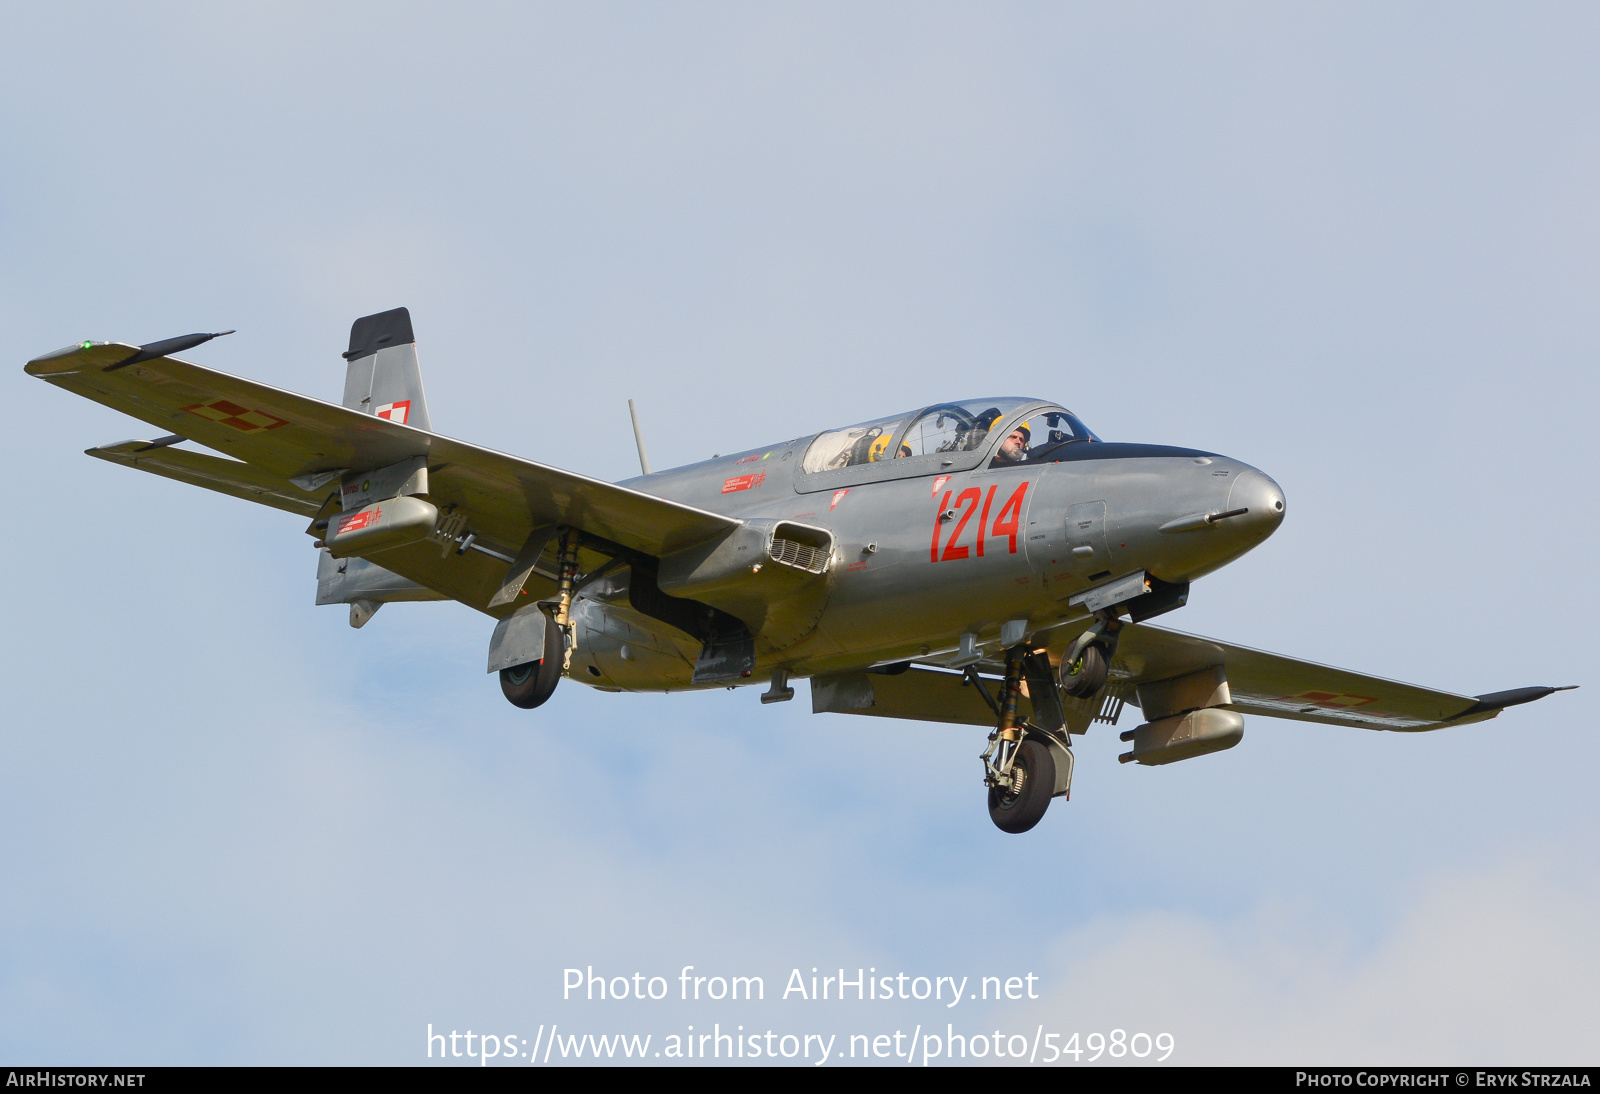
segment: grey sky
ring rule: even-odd
[[[782,979],[795,966],[1044,976],[1045,999],[991,1014],[1013,1028],[1170,1030],[1184,1062],[1593,1061],[1600,1012],[1592,638],[1596,374],[1598,18],[1584,5],[343,6],[9,5],[0,12],[0,378],[13,447],[0,764],[0,1058],[17,1062],[415,1062],[426,1024],[527,1032],[549,1021],[660,1033],[702,1020],[858,1031],[934,1020],[923,1006],[813,1018],[783,1007],[584,1010],[558,1001],[562,967],[675,974],[683,964]],[[999,835],[983,814],[975,732],[808,714],[805,701],[764,709],[749,690],[672,697],[602,695],[568,684],[538,713],[511,709],[482,669],[488,621],[456,605],[391,605],[360,633],[312,602],[315,559],[296,519],[86,459],[80,450],[149,428],[22,376],[25,359],[79,338],[134,341],[237,326],[193,359],[309,394],[336,398],[350,320],[398,304],[411,307],[437,429],[610,479],[635,471],[625,399],[635,399],[658,468],[948,398],[1015,393],[1062,399],[1104,437],[1194,445],[1250,460],[1283,483],[1289,519],[1265,547],[1198,585],[1175,627],[1473,694],[1541,682],[1587,686],[1479,726],[1413,737],[1250,719],[1239,749],[1160,770],[1119,767],[1115,732],[1099,727],[1082,744],[1072,800],[1024,839]]]

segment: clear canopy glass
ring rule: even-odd
[[[1027,419],[1013,424],[997,449],[990,466],[1001,466],[1026,462],[1049,462],[1064,446],[1080,442],[1096,442],[1100,440],[1071,412],[1058,407],[1049,407],[1031,414]]]
[[[807,474],[835,470],[890,459],[977,451],[993,441],[992,429],[1024,407],[1039,402],[1034,399],[1007,397],[938,404],[913,415],[901,414],[822,433],[813,440],[802,460],[802,470]],[[1066,442],[1099,440],[1075,416],[1059,407],[1045,407],[1012,426],[996,458],[996,464],[1022,462]]]
[[[993,425],[1033,399],[1003,398],[942,404],[929,408],[918,417],[907,432],[897,455],[903,457],[973,451],[983,446]]]
[[[820,434],[812,441],[802,461],[802,470],[806,473],[830,471],[877,461],[886,457],[887,448],[909,415],[902,414]]]

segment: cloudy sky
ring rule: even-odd
[[[336,5],[4,5],[0,17],[0,387],[12,437],[0,761],[0,1060],[18,1063],[426,1062],[427,1027],[526,1039],[549,1032],[683,1034],[688,1025],[848,1037],[854,1033],[1171,1033],[1175,1062],[1593,1062],[1600,1019],[1593,639],[1600,194],[1600,19],[1589,5]],[[806,701],[762,708],[753,691],[618,697],[567,684],[538,712],[512,709],[482,670],[490,623],[461,605],[391,605],[360,633],[313,600],[315,560],[297,519],[85,458],[80,450],[150,429],[22,375],[26,359],[77,339],[147,340],[238,327],[190,356],[211,366],[336,400],[350,320],[401,304],[413,311],[435,427],[445,433],[610,479],[635,471],[625,400],[634,397],[658,468],[950,398],[1033,393],[1072,406],[1102,437],[1206,447],[1261,466],[1286,488],[1290,516],[1268,544],[1197,586],[1175,627],[1469,694],[1539,683],[1587,686],[1479,725],[1412,737],[1250,718],[1239,749],[1156,770],[1120,766],[1106,726],[1082,740],[1073,799],[1020,839],[992,829],[978,779],[982,731],[809,714]],[[980,978],[1035,974],[1037,1000],[832,1003],[779,998],[792,968]],[[563,969],[672,978],[662,1003],[562,1000]],[[704,975],[762,975],[767,1000],[739,1005],[676,1000],[684,965]]]

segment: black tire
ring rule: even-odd
[[[561,678],[564,658],[563,636],[559,627],[547,615],[544,643],[544,657],[539,661],[531,662],[501,670],[499,674],[503,694],[508,701],[519,708],[532,709],[541,705],[549,699]]]
[[[1047,747],[1035,740],[1023,740],[1013,764],[1013,772],[1022,769],[1023,777],[1020,790],[1013,794],[991,787],[988,792],[988,808],[993,823],[1004,832],[1018,834],[1030,830],[1042,819],[1054,794],[1055,776],[1055,762]]]
[[[1099,645],[1091,644],[1082,651],[1074,663],[1063,662],[1061,669],[1062,689],[1071,697],[1086,698],[1098,692],[1107,680],[1108,666],[1104,651]]]

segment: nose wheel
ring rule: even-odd
[[[991,697],[973,667],[967,670],[969,680],[995,712],[999,722],[982,756],[990,817],[999,830],[1016,835],[1030,830],[1041,821],[1056,791],[1057,775],[1056,760],[1045,740],[1046,732],[1017,721],[1017,700],[1022,691],[1023,662],[1029,651],[1020,645],[1006,652],[1007,671],[998,703]],[[1070,752],[1065,754],[1070,765]]]
[[[1055,763],[1047,747],[1032,739],[1017,743],[1014,754],[1009,759],[1009,786],[990,785],[988,791],[988,809],[992,822],[1002,831],[1016,835],[1028,831],[1043,818],[1053,795],[1055,780]]]

